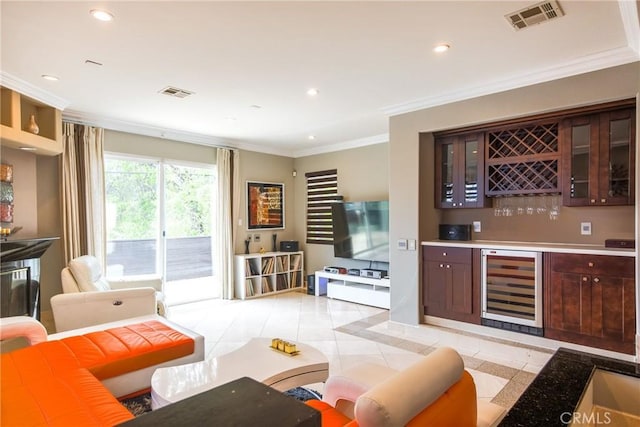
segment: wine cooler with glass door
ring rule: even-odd
[[[539,336],[543,336],[542,303],[542,256],[540,252],[512,250],[502,250],[482,249],[482,291],[481,323],[487,326]]]

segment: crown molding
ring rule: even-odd
[[[627,40],[630,48],[634,50],[636,53],[640,53],[640,25],[638,5],[637,1],[625,0],[620,0],[618,2],[622,20]]]
[[[237,141],[235,147],[241,150],[249,151],[280,156],[287,157],[293,157],[290,149],[259,145],[259,143],[252,143]]]
[[[213,136],[179,130],[141,124],[122,120],[112,119],[90,115],[86,113],[72,110],[63,111],[62,118],[64,121],[81,124],[99,127],[111,130],[171,140],[215,147],[238,148],[233,141]]]
[[[324,146],[319,146],[296,151],[292,157],[296,158],[301,157],[339,151],[371,145],[389,142],[389,134],[385,133],[368,137],[352,140]]]
[[[7,88],[15,91],[30,98],[34,99],[60,110],[64,110],[70,103],[69,101],[40,88],[14,76],[10,74],[0,70],[0,85]]]
[[[514,89],[594,71],[635,62],[640,60],[640,55],[630,47],[623,47],[587,56],[578,60],[568,61],[563,64],[529,73],[512,78],[503,79],[494,82],[476,86],[465,87],[458,90],[435,96],[423,98],[382,108],[382,112],[390,116],[397,115],[437,106]]]

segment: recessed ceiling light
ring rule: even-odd
[[[307,94],[310,96],[317,96],[319,92],[317,88],[311,88],[307,90]]]
[[[52,81],[58,81],[59,79],[58,77],[51,75],[43,74],[41,77],[47,80]]]
[[[446,51],[450,49],[450,45],[446,44],[438,44],[440,45],[436,45],[433,50],[437,53],[441,53]]]
[[[36,148],[32,147],[28,147],[24,146],[19,148],[21,149],[19,150],[28,151],[36,151]]]
[[[315,135],[309,135],[308,138],[310,140],[315,140]]]
[[[91,9],[90,14],[96,19],[106,22],[111,21],[114,19],[114,15],[111,13],[107,11],[98,9]]]

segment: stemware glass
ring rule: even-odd
[[[546,197],[547,196],[542,195],[537,197],[537,205],[536,212],[539,214],[544,214],[547,212]]]
[[[526,214],[529,215],[533,215],[534,211],[535,211],[534,207],[534,203],[535,199],[534,197],[527,196],[526,199]]]
[[[551,220],[557,220],[560,213],[560,205],[559,196],[554,194],[551,198],[551,207],[549,211],[549,216]]]
[[[502,199],[501,197],[498,197],[494,198],[494,216],[498,217],[501,216],[502,216]]]
[[[525,203],[526,205],[526,198],[523,196],[519,196],[516,200],[516,211],[517,215],[523,215],[525,212],[526,208]]]
[[[506,199],[505,197],[505,202],[503,210],[503,216],[513,216],[514,209],[513,208],[513,204],[514,202],[513,197],[507,197]]]

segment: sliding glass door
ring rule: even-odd
[[[216,177],[214,169],[189,165],[163,164],[164,197],[165,251],[165,275],[167,283],[166,290],[169,298],[175,303],[219,297],[219,288],[213,273],[213,218],[215,218],[213,206]]]
[[[107,207],[107,275],[112,276],[126,276],[144,274],[158,274],[164,278],[164,288],[168,305],[218,297],[221,291],[213,267],[213,231],[216,218],[214,209],[216,173],[215,167],[207,165],[180,164],[167,161],[107,155],[105,159],[105,171]]]
[[[105,156],[106,219],[107,227],[107,263],[106,272],[108,277],[121,276],[130,276],[146,274],[162,274],[160,237],[161,231],[159,219],[160,207],[160,162],[151,160]]]

